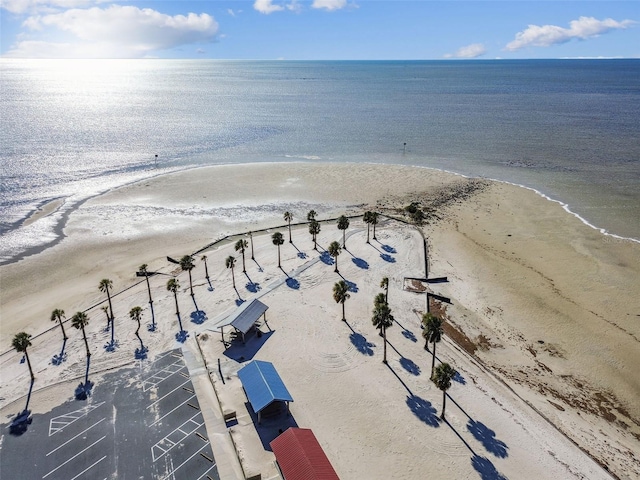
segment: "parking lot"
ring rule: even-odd
[[[44,415],[34,415],[32,423],[24,434],[18,436],[10,435],[7,424],[3,425],[0,446],[0,460],[3,478],[56,479],[174,479],[178,480],[219,479],[218,474],[199,405],[180,350],[173,350],[160,356],[153,362],[130,368],[123,368],[108,374],[95,385],[92,396],[86,401],[68,401]]]

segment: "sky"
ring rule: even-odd
[[[0,55],[5,58],[146,58],[312,60],[400,60],[578,58],[640,58],[640,1],[547,1],[377,0],[233,0],[209,1],[173,0],[146,1],[78,0],[0,0]]]

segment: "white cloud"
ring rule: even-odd
[[[91,6],[100,3],[108,1],[109,0],[3,0],[1,4],[1,8],[15,14],[28,13],[49,13],[65,9]]]
[[[274,4],[272,0],[255,0],[254,5],[254,9],[261,13],[268,15],[275,12],[282,11],[286,10],[291,11],[298,13],[302,10],[302,7],[298,1],[299,0],[291,0],[290,2],[281,4]]]
[[[324,9],[328,11],[333,11],[345,8],[347,5],[347,0],[313,0],[312,8],[319,9]]]
[[[266,14],[270,14],[278,11],[282,11],[286,8],[280,5],[274,5],[272,0],[255,0],[254,9],[261,13]]]
[[[113,5],[107,8],[73,9],[60,13],[28,17],[22,25],[33,31],[44,30],[57,30],[68,33],[76,41],[60,43],[38,41],[31,39],[19,41],[5,56],[13,57],[62,58],[139,58],[152,55],[154,51],[170,49],[179,46],[193,43],[214,41],[218,30],[218,25],[214,18],[208,14],[166,15],[151,9],[141,9],[131,6]]]
[[[455,54],[446,54],[444,58],[476,58],[486,53],[486,49],[484,45],[480,43],[476,43],[465,46],[458,49]]]
[[[599,20],[592,17],[579,17],[579,19],[571,21],[569,28],[565,28],[554,25],[530,25],[524,30],[517,33],[514,40],[506,45],[505,49],[509,51],[515,51],[528,46],[536,46],[547,47],[553,45],[565,43],[577,38],[583,40],[601,35],[617,29],[625,29],[637,22],[630,20],[616,21],[610,18],[603,20]]]

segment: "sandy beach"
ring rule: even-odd
[[[275,479],[272,453],[261,449],[235,374],[240,363],[225,351],[217,328],[236,308],[236,300],[257,298],[269,306],[268,329],[253,357],[273,362],[295,399],[290,410],[296,425],[313,430],[341,479],[423,478],[426,471],[434,478],[606,478],[640,477],[640,377],[635,368],[640,362],[640,244],[602,234],[565,211],[561,205],[521,187],[413,167],[358,164],[292,163],[207,167],[164,176],[124,187],[86,202],[69,216],[62,242],[38,254],[0,268],[1,407],[5,421],[17,412],[28,389],[28,372],[17,353],[9,351],[12,335],[23,330],[35,336],[30,353],[36,376],[30,409],[41,413],[70,398],[71,392],[60,386],[84,374],[84,346],[78,331],[70,329],[66,361],[57,367],[50,363],[62,344],[60,330],[49,319],[53,308],[63,308],[69,318],[78,310],[90,309],[89,340],[93,348],[92,370],[96,373],[134,362],[135,324],[127,313],[139,304],[150,322],[146,284],[134,275],[142,262],[161,274],[151,278],[158,333],[142,332],[151,356],[178,346],[174,299],[164,286],[172,274],[181,281],[180,303],[190,337],[185,347],[203,353],[210,366],[221,360],[223,376],[214,370],[211,377],[224,407],[238,411],[238,422],[232,433],[247,467]],[[315,251],[304,220],[312,208],[321,220],[375,210],[389,217],[378,225],[378,241],[366,242],[367,228],[360,218],[351,220],[346,250],[338,258],[341,275],[355,285],[346,306],[346,325],[331,294],[334,283],[342,278]],[[428,240],[429,277],[448,277],[448,282],[428,285],[432,292],[450,298],[452,305],[431,305],[446,318],[445,338],[437,347],[438,360],[451,363],[460,373],[449,392],[446,423],[439,421],[443,395],[429,380],[431,357],[421,337],[420,318],[426,307],[424,292],[403,278],[424,276],[423,234]],[[383,276],[390,278],[389,303],[397,323],[388,331],[388,366],[382,363],[383,341],[371,323],[373,300]],[[114,281],[117,351],[104,351],[106,318],[99,307],[106,299],[97,286],[104,277]],[[225,236],[233,237],[195,255],[194,304],[188,293],[188,275],[166,260],[195,252]],[[277,268],[277,253],[269,235],[277,230],[288,236],[282,215],[286,211],[294,213],[293,242],[282,245],[282,270]],[[246,276],[232,242],[241,233],[269,229],[253,235],[256,262],[247,255]],[[403,223],[402,207],[416,201],[428,214],[422,227]],[[322,249],[342,237],[334,222],[325,222],[317,241]],[[237,295],[224,259],[236,255]],[[190,312],[204,311],[209,319],[200,325],[188,321]],[[127,212],[127,222],[110,223],[110,212]],[[212,291],[204,277],[203,254],[207,256]],[[48,215],[44,209],[32,222]]]

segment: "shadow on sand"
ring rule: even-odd
[[[84,382],[81,382],[76,388],[74,392],[75,398],[77,400],[86,400],[91,394],[94,383],[89,380],[89,376],[90,362],[91,357],[89,356],[86,361],[86,366],[85,377]]]
[[[265,451],[272,451],[270,443],[282,433],[291,427],[299,427],[291,413],[287,411],[286,405],[282,402],[276,401],[262,410],[261,415],[261,423],[258,423],[258,419],[257,415],[253,410],[249,402],[244,403],[251,417],[262,444]]]
[[[335,264],[335,262],[333,258],[329,253],[328,251],[324,250],[320,256],[320,260],[327,265],[331,266]]]
[[[66,338],[63,342],[62,348],[59,354],[55,354],[52,358],[51,363],[56,366],[59,365],[65,361],[67,357],[65,350],[67,340]]]
[[[300,284],[298,280],[294,278],[290,277],[288,277],[286,281],[287,286],[292,289],[297,290],[300,288]]]
[[[26,402],[24,410],[18,413],[14,418],[11,423],[9,427],[9,431],[11,435],[19,436],[23,434],[27,431],[28,427],[32,422],[31,412],[28,408],[30,401],[31,396],[34,383],[34,380],[31,380]]]
[[[489,459],[476,455],[471,457],[471,462],[474,469],[479,473],[482,480],[508,480],[506,476],[502,475],[495,467]]]
[[[508,446],[502,441],[496,438],[496,433],[481,422],[470,419],[467,424],[467,428],[472,435],[480,442],[487,451],[499,458],[506,458],[508,455]]]
[[[234,340],[228,348],[224,350],[224,355],[240,363],[251,360],[275,331],[272,330],[265,333],[256,330],[256,333],[246,337],[244,345],[240,339]]]
[[[365,260],[360,258],[354,257],[353,259],[352,257],[352,262],[357,266],[362,269],[369,269],[369,264]]]
[[[436,428],[440,426],[440,422],[435,408],[429,401],[414,395],[408,395],[406,399],[406,404],[414,415],[424,423],[432,427]]]

